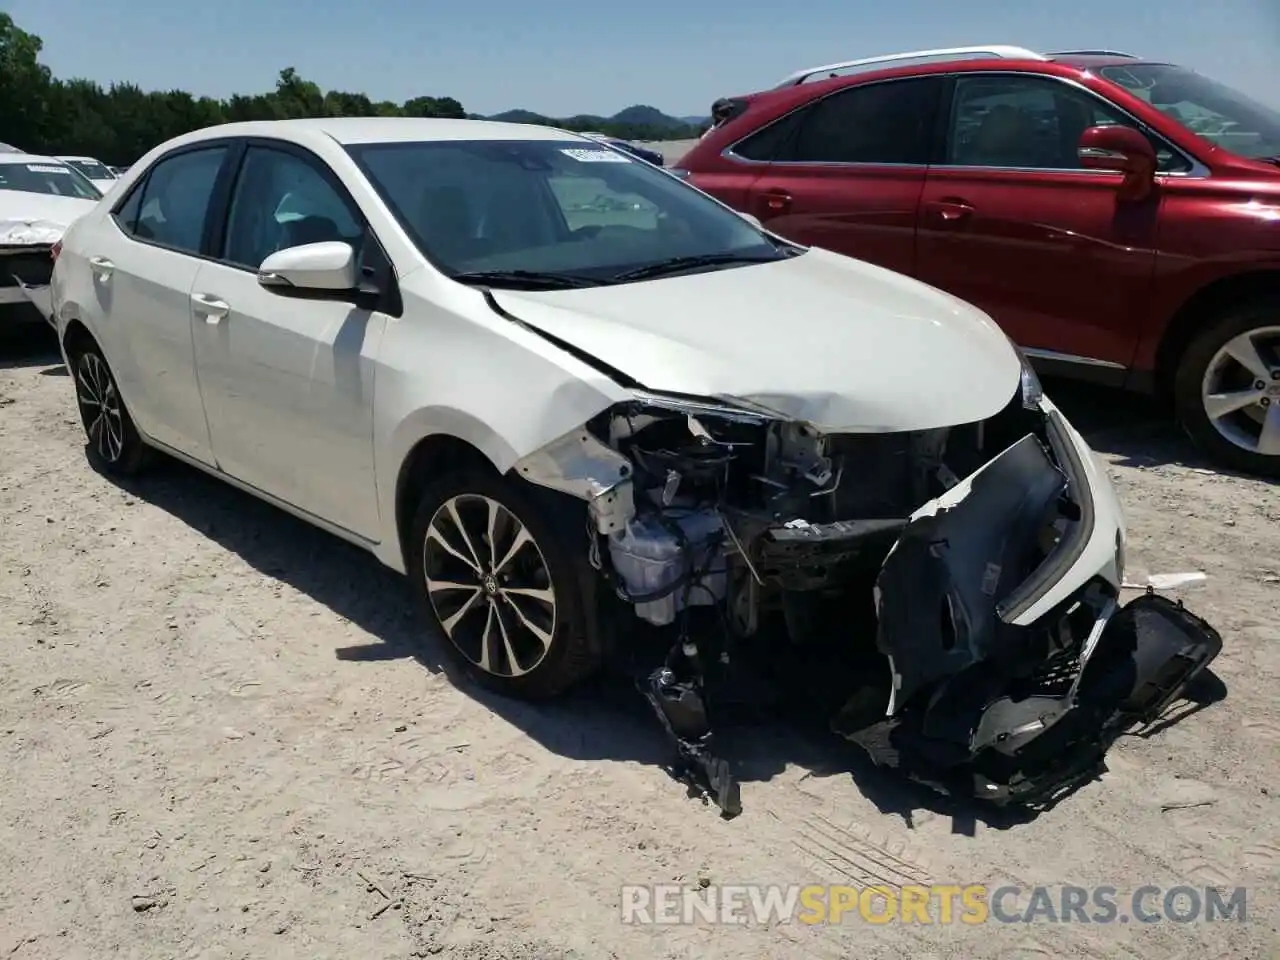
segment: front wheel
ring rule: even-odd
[[[480,469],[455,472],[430,485],[421,499],[413,525],[409,572],[414,590],[427,617],[445,638],[450,654],[478,683],[507,695],[537,700],[558,694],[593,671],[599,661],[591,643],[584,580],[592,573],[585,561],[585,542],[579,556],[558,529],[582,530],[582,522],[565,527],[552,522],[542,504],[516,480],[508,480]]]
[[[1266,298],[1222,312],[1194,339],[1183,354],[1174,378],[1174,398],[1179,420],[1198,446],[1216,461],[1239,471],[1280,478],[1280,298]]]
[[[137,472],[146,464],[148,449],[141,438],[123,401],[112,371],[96,343],[84,340],[69,351],[69,361],[75,385],[77,403],[87,440],[86,453],[91,465],[102,472],[113,476],[128,476]]]

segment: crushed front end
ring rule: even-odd
[[[1086,444],[1039,388],[1029,368],[1005,409],[984,421],[929,430],[880,433],[824,431],[747,401],[710,401],[641,392],[517,465],[525,478],[588,501],[587,540],[591,565],[611,584],[611,603],[629,609],[666,652],[642,672],[641,686],[680,753],[728,816],[740,810],[739,788],[713,737],[714,695],[744,658],[770,678],[797,683],[826,708],[832,729],[861,746],[877,762],[950,793],[1034,804],[1096,772],[1113,737],[1164,709],[1217,654],[1222,642],[1211,626],[1154,594],[1119,606],[1125,535],[1116,495]],[[622,645],[630,652],[642,648],[631,631]]]

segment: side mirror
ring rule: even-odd
[[[1082,133],[1078,146],[1078,155],[1082,168],[1118,172],[1124,175],[1122,190],[1123,198],[1137,200],[1145,198],[1152,188],[1158,161],[1152,144],[1142,133],[1129,127],[1117,125],[1091,127]]]
[[[282,291],[293,290],[324,291],[334,293],[350,293],[357,289],[358,283],[355,251],[350,244],[339,241],[327,241],[290,247],[271,254],[261,264],[258,271],[258,281],[263,287]]]

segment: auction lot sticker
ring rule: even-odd
[[[580,162],[610,162],[631,163],[630,159],[617,152],[607,149],[574,149],[562,149],[561,152],[567,156]]]

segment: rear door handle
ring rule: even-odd
[[[198,293],[190,295],[195,313],[205,316],[206,324],[216,325],[230,312],[230,306],[226,302],[208,294]]]
[[[89,258],[89,262],[92,271],[105,279],[109,278],[114,268],[114,263],[108,259],[103,257],[96,256]]]
[[[760,196],[766,213],[771,214],[783,213],[789,209],[793,201],[792,195],[783,191],[766,191]]]
[[[935,214],[945,221],[954,222],[966,219],[974,213],[974,207],[966,201],[956,198],[948,198],[926,203],[926,209]]]

